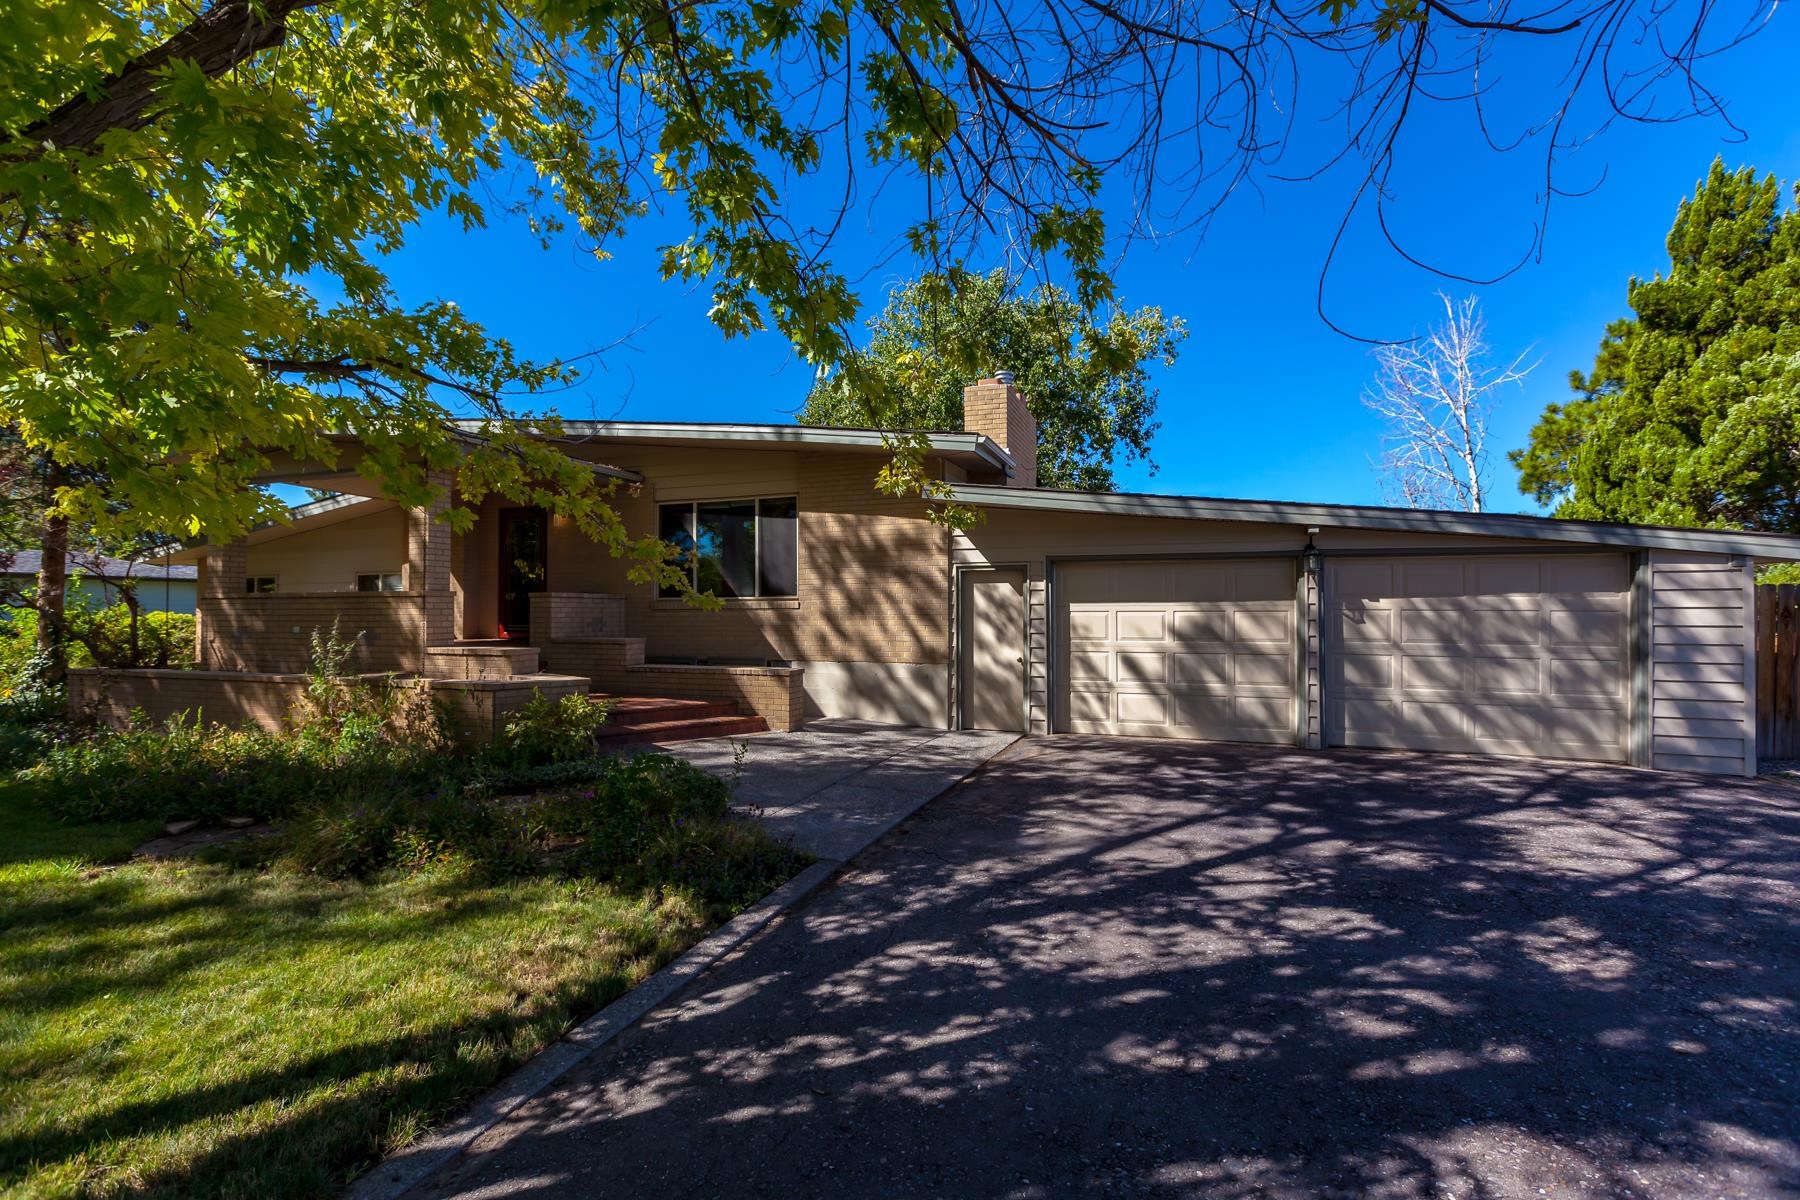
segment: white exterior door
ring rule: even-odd
[[[1325,728],[1327,744],[1612,761],[1626,761],[1629,747],[1628,647],[1630,566],[1623,555],[1459,556],[1326,559]]]
[[[1285,558],[1258,560],[1096,562],[1058,565],[1056,577],[1062,697],[1062,727],[1070,732],[1291,744],[1296,733],[1296,564]]]

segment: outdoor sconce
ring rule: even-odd
[[[1307,530],[1308,540],[1301,552],[1301,560],[1303,569],[1307,575],[1317,575],[1321,569],[1322,561],[1322,553],[1313,542],[1313,536],[1319,531],[1317,527],[1312,527]]]

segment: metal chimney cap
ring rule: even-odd
[[[996,370],[993,377],[997,383],[1007,385],[1012,385],[1015,381],[1015,376],[1013,372],[1008,370]]]

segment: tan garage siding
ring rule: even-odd
[[[1650,764],[1656,768],[1732,774],[1752,774],[1756,771],[1753,708],[1755,690],[1753,577],[1748,565],[1734,566],[1723,557],[1656,552],[1650,558],[1651,582],[1649,712]]]

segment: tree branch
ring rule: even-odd
[[[190,61],[211,78],[284,41],[288,14],[329,2],[325,0],[221,0],[160,44],[145,51],[83,93],[68,99],[45,117],[25,127],[9,142],[60,148],[87,149],[108,131],[138,129],[151,120],[151,107],[162,70],[174,61]]]

